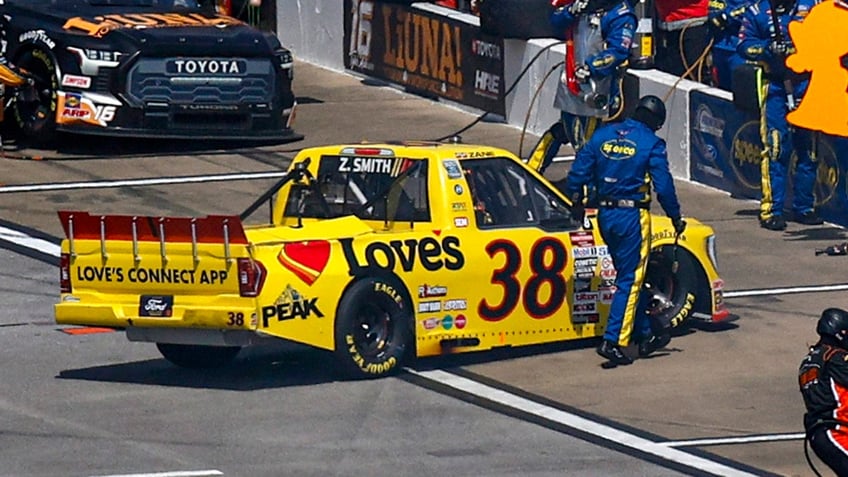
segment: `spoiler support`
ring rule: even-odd
[[[165,236],[165,218],[160,216],[159,221],[159,228],[160,250],[160,254],[162,259],[163,265],[168,261],[166,253]]]
[[[224,218],[222,222],[223,227],[224,245],[224,249],[226,261],[228,265],[232,263],[232,258],[230,250],[229,223],[228,225],[229,219]]]
[[[133,254],[134,263],[137,264],[140,262],[140,258],[138,242],[138,231],[137,216],[133,216],[131,226],[132,230]]]
[[[196,266],[199,262],[198,250],[197,241],[197,219],[192,217],[191,222],[191,230],[192,250],[193,264]]]
[[[71,258],[76,258],[77,255],[75,251],[74,238],[74,224],[73,222],[74,214],[72,213],[67,216],[67,223],[68,231],[67,235],[69,240],[69,250]]]
[[[104,262],[108,257],[106,250],[106,217],[102,215],[100,217],[100,241],[101,257]]]

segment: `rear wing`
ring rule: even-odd
[[[191,243],[193,260],[198,263],[198,244],[222,244],[224,256],[229,264],[233,259],[230,249],[231,245],[248,245],[241,219],[237,216],[210,215],[203,217],[162,217],[119,215],[93,215],[87,212],[71,211],[59,211],[58,214],[68,241],[70,257],[76,257],[75,240],[99,240],[101,256],[105,259],[109,256],[106,245],[107,240],[132,241],[133,258],[136,263],[140,261],[139,242],[159,242],[162,261],[167,262],[167,243]]]

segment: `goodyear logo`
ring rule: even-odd
[[[637,150],[635,142],[625,139],[615,139],[604,142],[601,146],[601,153],[610,160],[622,160],[631,158],[636,154]]]

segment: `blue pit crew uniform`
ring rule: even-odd
[[[622,73],[620,66],[628,59],[637,24],[637,18],[630,4],[626,1],[590,4],[589,9],[577,15],[572,14],[567,6],[556,9],[550,16],[552,27],[561,32],[573,27],[574,62],[576,67],[587,65],[596,93],[604,96],[598,105],[586,97],[592,94],[592,85],[588,82],[580,84],[580,97],[569,90],[565,80],[566,73],[564,64],[562,79],[558,85],[553,107],[561,111],[561,121],[555,124],[544,134],[535,148],[529,162],[533,167],[541,162],[540,173],[548,167],[562,144],[569,143],[577,150],[591,137],[601,120],[620,110],[623,101],[619,83]]]
[[[599,129],[579,152],[566,180],[565,194],[576,203],[582,200],[584,186],[596,188],[599,196],[598,224],[602,236],[607,245],[617,273],[615,282],[616,288],[610,308],[604,339],[622,347],[630,343],[632,334],[636,342],[651,336],[652,330],[646,310],[647,300],[640,299],[651,246],[650,189],[652,182],[661,206],[669,217],[679,220],[681,212],[672,177],[669,170],[665,141],[660,138],[642,122],[629,118],[622,122],[609,124]]]
[[[797,159],[793,179],[793,197],[792,210],[796,218],[814,213],[814,203],[813,188],[815,183],[817,166],[814,153],[812,131],[790,126],[785,115],[795,106],[787,104],[787,89],[784,85],[784,79],[789,78],[795,105],[799,102],[808,87],[809,74],[798,75],[785,67],[785,54],[775,54],[770,46],[774,43],[773,25],[770,0],[762,0],[748,7],[743,15],[737,50],[742,57],[762,63],[767,81],[763,84],[765,100],[761,113],[761,137],[764,146],[761,165],[762,181],[762,196],[759,217],[762,225],[774,220],[783,221],[784,203],[787,171],[792,152],[790,144],[797,154]],[[795,50],[788,32],[788,24],[792,21],[802,21],[817,2],[813,0],[797,0],[794,4],[790,2],[788,6],[776,8],[782,37],[789,53]],[[772,0],[778,6],[778,0]]]
[[[735,68],[745,63],[745,59],[736,51],[739,41],[738,36],[742,17],[745,11],[751,3],[751,0],[710,0],[708,7],[708,18],[713,37],[712,59],[716,74],[716,86],[730,92],[732,84],[732,73]]]

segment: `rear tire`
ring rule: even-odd
[[[411,303],[403,286],[394,279],[370,277],[356,282],[345,293],[339,305],[335,326],[335,354],[346,374],[355,378],[377,378],[395,373],[402,367],[412,340],[411,325]]]
[[[232,361],[239,352],[241,347],[234,347],[178,344],[168,343],[156,343],[157,347],[164,358],[173,364],[180,367],[192,369],[202,369],[220,367],[227,364]]]

